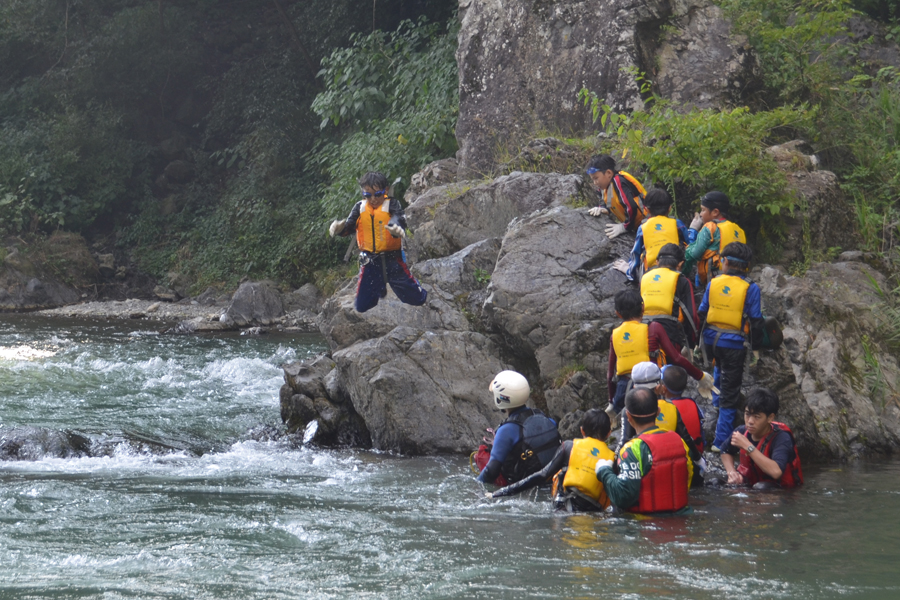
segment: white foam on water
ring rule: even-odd
[[[34,361],[51,357],[57,354],[57,350],[52,350],[36,348],[28,345],[20,345],[18,346],[0,346],[0,360],[19,361]]]

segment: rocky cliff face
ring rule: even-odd
[[[494,179],[441,184],[424,176],[406,213],[415,233],[407,245],[413,271],[430,293],[424,307],[404,306],[391,292],[375,309],[361,315],[353,310],[354,280],[325,302],[319,326],[332,348],[331,356],[287,366],[281,404],[284,419],[294,431],[317,419],[319,425],[318,443],[342,443],[417,454],[468,452],[481,440],[484,428],[498,424],[486,386],[498,370],[511,367],[525,373],[533,387],[532,402],[559,420],[563,434],[574,437],[582,410],[607,405],[606,375],[609,333],[617,324],[612,297],[625,286],[625,277],[611,265],[627,255],[635,238],[627,234],[611,242],[602,232],[609,219],[586,214],[593,192],[581,176],[516,172]],[[790,277],[783,266],[760,266],[751,275],[762,287],[764,313],[778,318],[785,328],[785,343],[778,351],[762,351],[745,373],[745,389],[762,384],[777,390],[782,400],[781,418],[793,427],[805,457],[844,457],[891,450],[900,440],[900,369],[878,308],[882,300],[875,287],[890,288],[878,260],[858,252],[844,252],[836,263],[814,263],[803,276]],[[815,161],[795,144],[771,149],[789,172],[789,180],[807,208],[806,226],[786,240],[786,255],[794,265],[838,243],[853,245],[853,232],[842,224],[840,211],[826,210],[826,204],[845,202],[837,193],[833,174],[815,170]],[[445,162],[422,173],[443,173],[453,168]],[[709,425],[715,422],[715,408],[706,404]]]
[[[457,129],[459,167],[462,178],[491,173],[503,152],[530,139],[537,131],[584,132],[590,127],[590,115],[576,102],[579,89],[588,88],[618,110],[641,108],[641,92],[635,76],[639,71],[656,83],[658,93],[686,106],[708,107],[726,105],[759,84],[757,60],[743,38],[733,35],[719,8],[703,0],[459,0],[462,25],[459,35],[460,114]]]

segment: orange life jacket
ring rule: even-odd
[[[635,226],[639,225],[648,212],[643,203],[643,199],[646,195],[646,190],[638,180],[628,173],[624,171],[619,171],[613,178],[611,184],[612,192],[608,194],[609,190],[603,190],[603,199],[608,209],[619,221],[624,223],[628,221],[628,213],[626,204],[623,198],[626,195],[620,178],[623,177],[634,186],[639,194],[633,198],[638,210],[638,214],[635,220]]]
[[[705,251],[697,265],[701,286],[705,286],[721,269],[720,253],[729,243],[734,242],[746,243],[746,236],[742,228],[733,222],[726,220],[718,223],[711,221],[702,226],[710,231],[710,239],[714,239],[714,234],[718,228],[720,235],[719,246],[715,248],[709,248]]]
[[[803,478],[799,454],[797,453],[794,435],[788,426],[782,423],[773,421],[771,424],[772,430],[769,435],[757,444],[755,449],[768,458],[771,458],[772,442],[777,432],[782,430],[788,432],[794,445],[795,455],[794,460],[786,466],[780,479],[776,480],[764,473],[744,450],[740,450],[740,462],[737,470],[744,478],[744,482],[752,486],[761,481],[775,481],[785,488],[795,487],[803,484]]]
[[[376,253],[401,250],[402,244],[401,238],[392,236],[386,228],[389,223],[391,216],[389,212],[390,199],[386,198],[380,206],[373,208],[367,201],[363,201],[356,227],[358,248],[362,251]]]
[[[691,474],[688,468],[689,457],[685,443],[676,432],[658,430],[641,434],[638,438],[648,445],[652,459],[652,467],[641,480],[641,484],[638,504],[630,509],[631,512],[645,513],[678,511],[688,505],[688,492]]]

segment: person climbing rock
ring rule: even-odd
[[[685,262],[683,273],[690,274],[695,265],[697,266],[696,287],[699,291],[704,289],[708,283],[720,270],[720,256],[722,249],[732,242],[746,243],[745,233],[737,224],[729,220],[730,200],[726,194],[716,191],[712,191],[702,196],[700,213],[695,213],[688,232],[688,241],[689,245],[685,251]]]
[[[656,425],[659,410],[656,395],[649,389],[640,388],[629,390],[625,400],[625,415],[638,435],[624,445],[617,454],[615,463],[609,460],[598,460],[596,467],[596,477],[601,481],[612,504],[620,510],[638,513],[684,513],[690,511],[688,504],[688,492],[693,474],[693,467],[687,446],[677,433],[662,429]]]
[[[745,484],[759,488],[772,487],[790,488],[804,483],[800,461],[792,431],[785,424],[775,421],[779,408],[779,397],[769,389],[760,387],[752,389],[748,395],[744,415],[745,424],[737,428],[722,451],[721,459],[727,473],[729,484]]]
[[[710,395],[713,385],[713,377],[697,368],[680,354],[670,341],[663,326],[659,322],[642,323],[643,302],[638,292],[632,289],[626,289],[617,293],[614,300],[616,313],[624,322],[612,331],[608,369],[608,385],[610,404],[607,410],[611,417],[619,414],[624,404],[624,399],[631,382],[632,369],[639,363],[648,361],[663,364],[673,363],[683,367],[694,379],[700,382],[701,393]]]
[[[596,188],[601,201],[599,205],[588,211],[591,216],[599,216],[610,213],[620,222],[606,225],[606,234],[611,240],[628,231],[633,233],[647,214],[642,202],[646,191],[639,181],[625,171],[617,171],[615,161],[610,155],[598,155],[591,158],[587,165],[586,170]]]
[[[640,291],[644,306],[643,323],[657,322],[662,325],[674,346],[689,360],[693,354],[689,351],[699,343],[699,324],[693,287],[689,279],[680,272],[685,258],[682,248],[675,244],[666,244],[659,251],[657,266],[643,275],[640,284]]]
[[[707,286],[697,313],[704,324],[702,331],[702,347],[705,359],[712,357],[714,366],[714,383],[721,392],[713,397],[713,405],[719,408],[715,438],[712,449],[718,452],[731,437],[740,404],[740,395],[745,363],[751,343],[750,336],[752,330],[762,328],[764,321],[761,310],[761,293],[758,285],[747,278],[753,251],[745,243],[733,242],[725,247],[720,256],[725,273],[714,278]]]
[[[563,442],[550,462],[541,470],[513,484],[487,494],[488,497],[495,498],[515,495],[553,480],[554,484],[553,502],[557,509],[574,512],[604,511],[610,504],[601,484],[595,475],[595,469],[598,459],[612,460],[615,456],[606,444],[611,428],[608,414],[598,409],[590,409],[584,413],[580,426],[582,438]]]
[[[671,197],[666,190],[659,188],[653,188],[647,194],[644,200],[644,204],[649,212],[649,217],[644,220],[637,229],[635,240],[626,274],[627,279],[631,282],[636,282],[640,280],[640,274],[645,273],[656,265],[660,250],[669,243],[683,248],[687,239],[687,228],[679,219],[668,216],[673,202]]]
[[[705,440],[703,434],[703,428],[705,420],[705,416],[695,400],[685,393],[688,380],[687,372],[678,365],[667,365],[662,368],[662,395],[676,407],[688,433],[698,451],[702,454],[705,450]]]
[[[359,312],[365,312],[376,306],[380,298],[386,297],[388,284],[402,302],[415,306],[423,305],[427,298],[427,293],[410,272],[404,260],[402,249],[402,240],[406,235],[407,223],[399,201],[388,196],[389,181],[383,174],[376,172],[367,172],[358,180],[364,198],[356,203],[347,219],[333,221],[329,228],[329,235],[349,236],[355,231],[359,248],[360,271],[354,308]]]
[[[556,422],[539,410],[526,407],[530,392],[530,387],[525,377],[518,372],[507,370],[497,374],[489,386],[493,396],[495,407],[508,416],[497,429],[490,452],[489,459],[477,478],[479,482],[491,484],[502,474],[506,482],[515,483],[545,467],[552,459],[561,443]]]

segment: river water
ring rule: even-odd
[[[0,320],[0,426],[73,430],[91,439],[96,456],[75,458],[38,457],[0,462],[0,598],[196,599],[299,598],[891,598],[900,597],[900,461],[806,469],[807,485],[797,492],[761,493],[712,489],[693,493],[694,516],[660,519],[560,515],[552,513],[544,490],[504,501],[486,501],[463,457],[409,458],[363,451],[317,449],[289,443],[256,441],[247,432],[279,421],[278,390],[283,380],[279,364],[323,350],[317,337],[163,336],[144,323],[77,323],[6,314]]]

